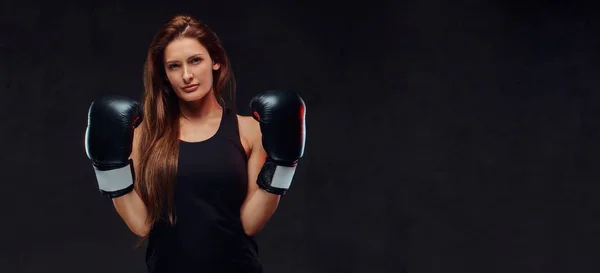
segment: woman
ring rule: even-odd
[[[86,139],[86,152],[93,163],[100,191],[112,198],[115,209],[133,233],[148,240],[146,259],[149,272],[263,272],[253,236],[262,229],[277,208],[280,197],[290,186],[298,159],[303,155],[305,137],[304,103],[298,95],[290,92],[270,91],[257,95],[251,102],[252,117],[239,116],[225,102],[223,93],[235,94],[235,82],[227,56],[216,34],[205,25],[190,16],[175,16],[155,36],[149,49],[144,71],[145,90],[142,104],[123,97],[107,96],[94,101],[90,107]]]

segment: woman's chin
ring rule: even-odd
[[[178,96],[179,96],[180,99],[186,102],[191,102],[203,99],[208,93],[209,92],[205,92],[198,90],[191,92],[179,92]]]

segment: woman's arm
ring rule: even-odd
[[[134,186],[134,190],[125,195],[112,199],[114,207],[119,215],[124,221],[131,231],[138,236],[144,237],[150,232],[150,225],[147,220],[147,211],[146,206],[136,190],[138,186]],[[133,169],[135,174],[139,176],[139,157],[138,153],[139,133],[135,133],[140,129],[136,129],[134,132],[132,151],[130,157],[133,163],[134,168]]]
[[[146,206],[135,189],[129,193],[125,195],[113,199],[113,204],[117,212],[124,221],[131,231],[138,236],[144,237],[148,234],[150,230],[150,226],[147,222],[147,215]]]
[[[241,220],[245,231],[247,235],[251,236],[259,232],[265,225],[277,209],[280,199],[280,195],[269,193],[259,188],[257,182],[258,175],[266,160],[267,155],[262,145],[262,137],[258,122],[251,117],[246,117],[244,129],[250,149],[250,155],[248,161],[248,191],[247,196],[241,208]]]

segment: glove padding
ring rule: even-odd
[[[90,106],[88,113],[88,123],[86,131],[86,153],[88,157],[92,162],[100,191],[111,198],[115,198],[126,194],[132,191],[135,178],[133,168],[133,162],[129,157],[132,151],[133,137],[134,129],[140,124],[143,119],[143,112],[139,103],[133,100],[119,96],[105,96],[93,102]]]
[[[287,91],[273,90],[269,90],[256,95],[251,101],[250,106],[253,117],[259,122],[262,135],[262,143],[268,157],[259,174],[257,182],[259,187],[271,193],[282,195],[286,193],[290,186],[293,178],[298,161],[303,156],[304,150],[306,133],[305,128],[305,104],[301,97],[296,93]]]

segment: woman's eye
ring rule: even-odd
[[[177,64],[171,64],[167,67],[170,69],[173,69],[179,67],[179,65]]]
[[[192,59],[192,63],[197,63],[201,61],[201,58],[197,57]]]

